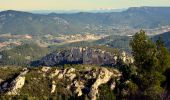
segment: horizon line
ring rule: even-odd
[[[68,10],[14,10],[16,9],[12,10],[14,9],[0,10],[0,12],[11,11],[22,12],[36,14],[48,14],[52,13],[61,14],[67,14],[82,13],[117,13],[126,11],[131,8],[140,8],[144,7],[157,8],[170,8],[170,6],[140,6],[136,7],[135,6],[131,7],[116,9],[112,8],[114,9],[92,9],[86,10],[88,9],[84,10],[77,10],[79,9],[75,10],[77,9],[73,10],[74,9]]]
[[[154,7],[152,8],[156,7],[169,8],[170,6],[131,6],[133,7],[121,8],[104,8],[90,9],[36,9],[34,10],[30,9],[32,10],[26,9],[0,9],[0,11],[6,11],[10,10],[17,11],[99,11],[102,10],[100,11],[105,10],[109,10],[107,11],[112,10],[125,10],[131,8],[136,8],[149,7]]]

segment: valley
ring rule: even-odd
[[[30,35],[26,34],[20,35],[16,34],[12,35],[14,34],[1,34],[0,37],[0,51],[7,49],[13,48],[14,47],[19,46],[23,44],[31,43],[36,44],[42,47],[47,47],[53,45],[62,45],[71,43],[75,42],[88,41],[93,41],[101,39],[106,37],[109,35],[99,34],[99,35],[87,33],[85,34],[58,34],[57,36],[49,34],[43,35]]]
[[[133,7],[117,12],[85,12],[63,13],[34,13],[23,11],[9,10],[1,11],[0,14],[0,100],[170,100],[170,18],[170,7],[147,7]]]

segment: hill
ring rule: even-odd
[[[63,14],[51,13],[47,15],[48,14],[39,14],[17,11],[13,11],[11,10],[0,12],[0,33],[25,34],[49,34],[68,33],[84,33],[88,32],[93,33],[117,34],[116,31],[123,29],[129,28],[130,29],[140,29],[142,28],[151,29],[163,26],[170,25],[170,19],[169,21],[170,13],[170,7],[133,7],[126,10],[127,11],[118,12],[96,13],[90,13],[86,12]]]
[[[44,56],[48,53],[49,53],[49,49],[47,48],[41,47],[35,44],[23,44],[25,45],[18,46],[14,48],[9,50],[5,50],[0,52],[0,65],[15,65],[24,66],[29,65],[31,61],[37,60]]]
[[[153,39],[154,40],[156,41],[157,40],[160,38],[163,42],[166,47],[170,50],[170,32],[166,32],[164,33],[163,33],[159,35],[154,36]]]
[[[21,34],[44,34],[42,33],[51,34],[49,33],[57,34],[59,32],[63,32],[61,31],[66,30],[67,26],[67,21],[61,18],[57,17],[50,17],[45,15],[37,14],[32,14],[32,13],[17,11],[10,10],[6,11],[0,12],[0,33],[4,33]]]
[[[112,48],[115,48],[126,51],[126,52],[130,52],[131,50],[130,46],[129,45],[131,38],[132,37],[126,36],[121,36],[115,35],[111,35],[107,37],[105,37],[105,38],[94,41],[93,44],[99,45],[103,45],[108,46]]]

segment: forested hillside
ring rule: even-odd
[[[170,25],[170,19],[169,21],[170,13],[170,8],[168,7],[134,7],[130,8],[125,11],[120,12],[98,13],[92,13],[84,12],[68,14],[63,14],[51,13],[47,15],[45,14],[35,14],[26,12],[7,10],[9,11],[4,11],[0,12],[0,34],[4,33],[21,34],[49,34],[70,33],[87,33],[85,32],[95,33],[116,34],[114,30],[127,29],[142,29],[140,28],[151,29],[158,28],[158,27]],[[140,19],[140,24],[139,22]]]
[[[154,37],[153,36],[153,40],[155,40],[155,41],[159,39],[161,39],[165,46],[170,50],[170,32],[167,32],[163,33]]]
[[[0,52],[1,57],[0,60],[0,65],[14,65],[25,66],[29,65],[31,61],[37,60],[44,56],[48,53],[49,53],[49,49],[47,48],[37,46],[39,45],[33,44],[25,44],[14,48],[10,50],[5,50]]]

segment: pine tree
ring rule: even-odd
[[[134,63],[137,68],[137,78],[136,83],[138,86],[140,90],[141,95],[146,99],[159,99],[160,97],[160,95],[163,91],[163,87],[162,89],[161,84],[164,80],[165,82],[165,77],[163,74],[168,67],[170,60],[169,52],[168,52],[167,48],[164,47],[162,42],[159,39],[156,43],[156,44],[149,39],[145,34],[145,32],[141,30],[141,31],[135,34],[130,44],[132,48],[132,54],[134,57],[135,62]]]

